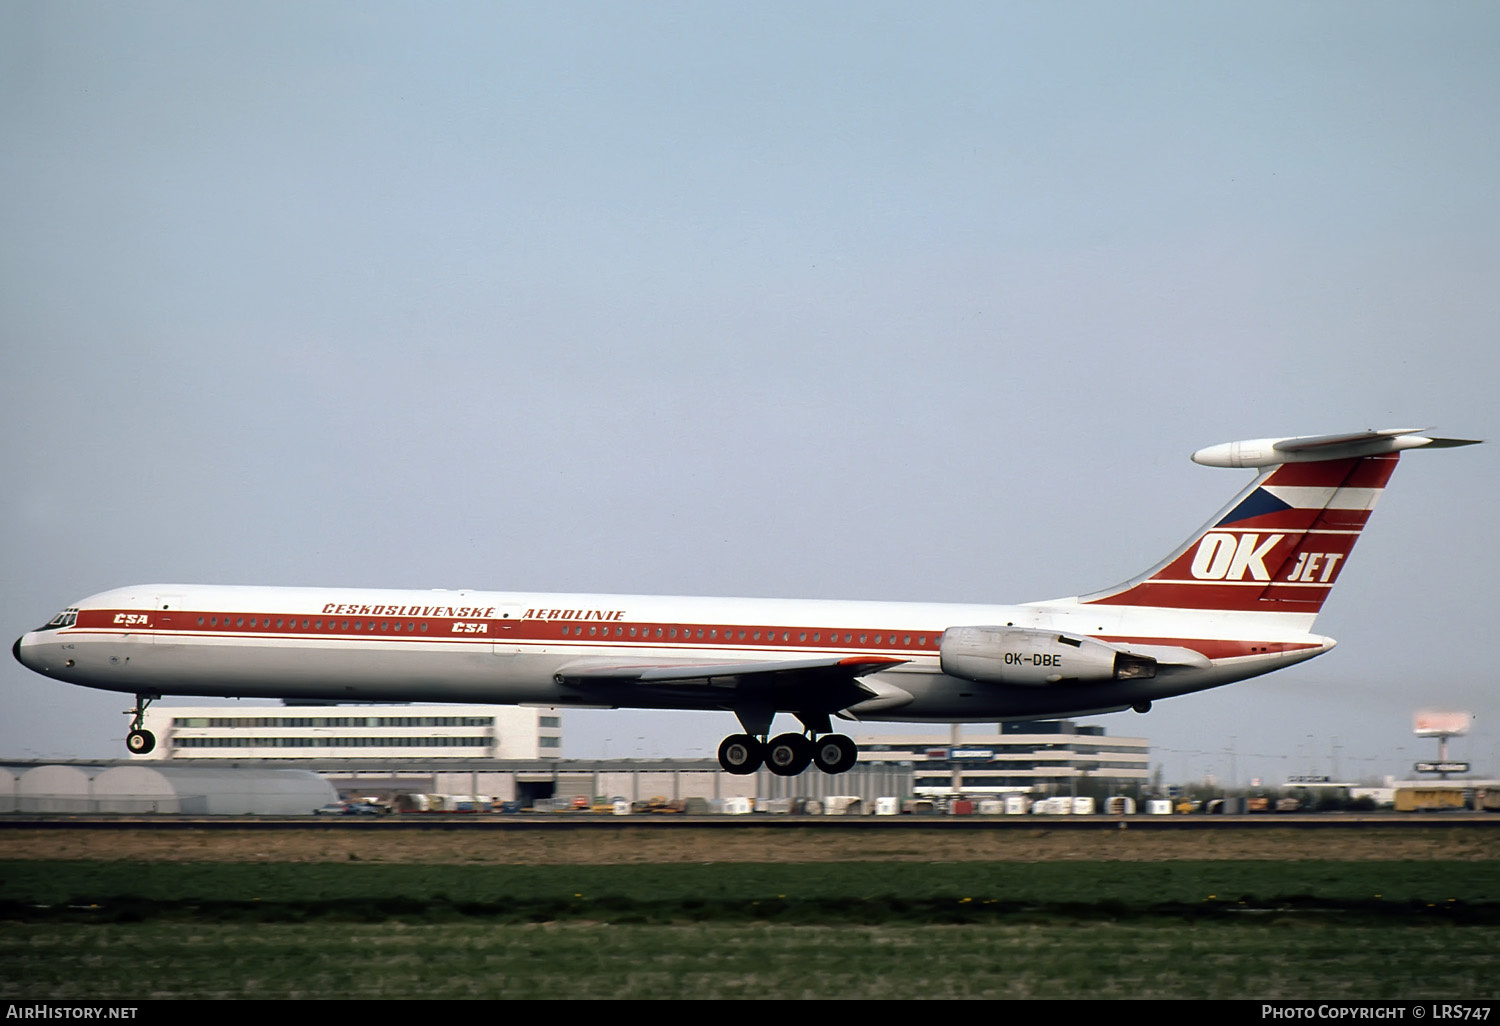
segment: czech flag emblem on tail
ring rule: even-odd
[[[1257,480],[1161,565],[1116,588],[1079,598],[1081,603],[1159,608],[1316,614],[1347,564],[1352,549],[1405,449],[1440,448],[1474,444],[1473,440],[1433,438],[1421,435],[1419,429],[1391,429],[1334,436],[1313,436],[1229,443],[1194,452],[1193,461],[1210,466],[1263,468]]]

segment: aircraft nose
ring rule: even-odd
[[[50,675],[49,661],[46,657],[47,649],[39,642],[45,642],[46,638],[40,639],[29,633],[23,635],[14,642],[11,649],[14,657],[21,665],[32,671]]]
[[[27,661],[27,655],[35,656],[34,646],[22,644],[27,641],[27,635],[23,635],[15,641],[12,647],[12,654],[17,661],[29,669],[35,669]]]

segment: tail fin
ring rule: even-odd
[[[1316,615],[1346,565],[1348,557],[1396,465],[1401,450],[1427,446],[1442,448],[1475,443],[1469,440],[1423,437],[1414,429],[1393,429],[1332,436],[1317,436],[1229,443],[1193,453],[1194,461],[1210,466],[1263,467],[1258,478],[1169,558],[1148,572],[1115,588],[1079,598],[1080,603],[1206,610],[1283,612]]]

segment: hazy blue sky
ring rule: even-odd
[[[0,5],[0,497],[0,616],[13,638],[85,594],[144,581],[476,588],[1012,602],[1070,594],[1116,583],[1164,555],[1250,478],[1187,463],[1190,450],[1238,438],[1402,425],[1495,439],[1500,275],[1500,9],[1491,3],[210,3],[9,2]],[[1408,456],[1317,625],[1341,647],[1301,668],[1102,721],[1112,733],[1150,736],[1170,775],[1227,773],[1230,747],[1241,775],[1301,772],[1402,773],[1436,748],[1409,735],[1415,708],[1456,706],[1480,717],[1453,752],[1500,776],[1500,709],[1495,673],[1497,445]],[[121,756],[129,697],[64,686],[5,661],[0,672],[0,757]],[[565,754],[706,754],[736,725],[730,714],[568,713]]]

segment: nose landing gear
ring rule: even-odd
[[[136,707],[125,712],[132,715],[130,729],[127,735],[126,744],[128,751],[133,755],[145,755],[154,750],[156,740],[153,733],[143,728],[144,713],[151,702],[160,696],[156,695],[138,694],[136,698]]]

